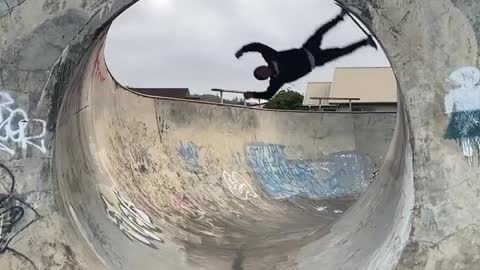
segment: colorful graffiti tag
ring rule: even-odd
[[[101,195],[101,199],[103,200],[108,217],[120,230],[127,238],[133,241],[135,239],[152,248],[157,248],[154,242],[164,243],[164,240],[157,235],[162,232],[158,227],[154,225],[151,219],[147,214],[135,207],[135,205],[123,197],[118,191],[114,191],[116,198],[118,201],[116,205],[110,202],[105,196]]]
[[[450,85],[447,89],[448,93],[445,97],[445,113],[449,115],[449,123],[445,135],[445,139],[450,139],[457,140],[463,150],[464,155],[471,165],[474,158],[474,153],[480,154],[480,86],[478,85],[480,81],[480,70],[475,67],[463,67],[451,73],[447,81]]]

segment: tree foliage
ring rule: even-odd
[[[299,93],[288,88],[289,89],[283,89],[278,92],[265,106],[265,108],[272,109],[295,110],[306,110],[302,103],[304,98],[302,94]]]

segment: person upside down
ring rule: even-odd
[[[370,46],[377,49],[377,46],[371,35],[362,40],[342,48],[335,48],[321,49],[320,47],[324,34],[340,22],[344,20],[344,16],[348,13],[343,9],[340,14],[330,21],[318,28],[314,34],[299,48],[281,51],[277,51],[268,46],[258,42],[251,43],[244,46],[236,52],[235,57],[240,58],[245,52],[256,52],[260,53],[268,65],[260,66],[254,70],[254,75],[257,80],[265,80],[270,78],[270,82],[269,86],[265,92],[244,92],[244,99],[254,98],[261,99],[270,99],[284,84],[295,81],[310,73],[314,68],[325,65],[327,63],[349,54],[362,47],[366,46]]]

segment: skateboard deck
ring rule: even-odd
[[[362,24],[366,25],[366,23],[361,19],[357,17],[355,17],[349,9],[341,3],[336,0],[334,0],[335,4],[347,12],[347,14],[352,20],[367,36],[372,35],[366,31],[368,30],[363,29],[365,28],[356,20],[359,20]]]

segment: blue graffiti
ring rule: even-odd
[[[197,146],[191,142],[184,144],[180,141],[180,146],[176,149],[179,154],[188,165],[195,167],[200,167],[199,160],[199,154],[198,156],[199,151]]]
[[[334,153],[321,160],[310,160],[306,161],[298,160],[288,160],[284,152],[285,146],[276,144],[255,144],[248,147],[247,151],[248,161],[256,176],[256,178],[268,196],[274,199],[283,199],[295,196],[305,197],[315,199],[326,199],[359,194],[367,189],[368,185],[365,166],[366,162],[365,158],[357,153],[351,151]]]

